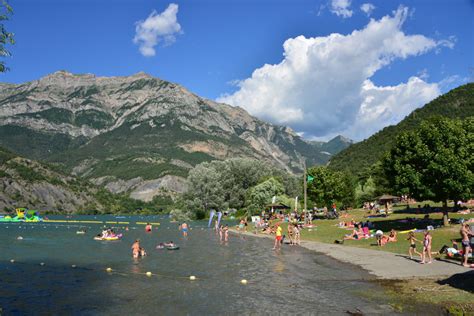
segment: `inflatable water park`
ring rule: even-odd
[[[17,208],[16,211],[16,216],[5,215],[5,216],[0,215],[0,222],[40,222],[44,220],[39,216],[38,211],[34,210],[30,210],[26,208]]]

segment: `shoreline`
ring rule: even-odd
[[[309,250],[321,253],[339,261],[356,265],[367,271],[378,279],[385,280],[407,279],[418,278],[428,278],[433,279],[449,277],[455,274],[462,273],[466,273],[470,271],[474,274],[474,269],[465,267],[446,261],[434,260],[432,264],[419,264],[417,260],[412,260],[406,255],[378,250],[331,244],[313,241],[301,240],[301,246]],[[267,238],[274,239],[274,235],[267,235],[250,232],[241,232],[231,227],[229,231],[235,234],[241,234],[261,238]]]

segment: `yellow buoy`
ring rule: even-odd
[[[106,269],[107,272],[112,272],[112,268],[109,267],[107,268]]]
[[[11,259],[10,262],[13,263],[16,261],[13,259]]]
[[[192,275],[193,276],[191,276],[188,278],[192,281],[196,280],[196,277]]]
[[[152,273],[150,272],[146,272],[146,274],[148,277],[152,276]]]
[[[241,284],[245,284],[244,285],[248,283],[249,282],[245,279],[242,279],[241,282]]]

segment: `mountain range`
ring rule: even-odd
[[[247,157],[262,160],[293,173],[302,173],[304,162],[308,165],[326,164],[333,155],[350,145],[351,141],[339,136],[326,143],[306,141],[289,128],[264,122],[250,115],[243,109],[201,98],[179,85],[140,73],[125,77],[100,77],[90,74],[75,75],[65,71],[59,71],[36,80],[22,84],[0,84],[0,145],[26,158],[46,162],[72,175],[84,178],[115,193],[127,193],[133,198],[149,202],[153,197],[170,191],[179,192],[186,190],[185,178],[191,168],[204,161],[237,157]]]

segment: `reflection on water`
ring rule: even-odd
[[[272,241],[231,235],[228,243],[220,242],[214,231],[205,228],[206,222],[194,223],[188,238],[183,238],[177,228],[178,223],[170,223],[165,219],[159,219],[163,225],[146,234],[143,226],[131,227],[129,231],[119,228],[124,235],[123,240],[112,242],[94,241],[92,237],[100,231],[100,225],[88,225],[86,235],[77,235],[78,226],[72,225],[32,224],[28,225],[0,224],[0,306],[6,314],[38,313],[43,314],[116,314],[120,315],[141,314],[200,314],[213,315],[242,313],[247,314],[277,313],[288,314],[343,314],[348,310],[359,309],[367,313],[394,313],[386,302],[372,302],[354,294],[363,292],[380,291],[379,287],[368,281],[369,275],[356,267],[344,264],[298,247],[285,247],[280,251],[272,251]],[[147,257],[134,261],[131,257],[131,243],[138,238],[148,253]],[[180,250],[154,249],[158,243],[172,240],[180,245]],[[189,275],[197,276],[197,281],[189,281]],[[97,218],[103,220],[115,220],[110,216]],[[247,286],[240,283],[241,279],[248,279]],[[149,271],[154,274],[150,278],[144,274]],[[105,271],[108,266],[114,270],[110,273]],[[13,258],[17,261],[13,264],[9,262]],[[20,234],[24,240],[16,239]],[[76,269],[70,268],[73,264],[77,265]]]

